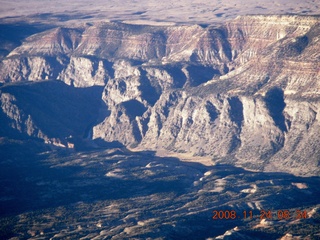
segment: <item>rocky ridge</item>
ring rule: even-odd
[[[89,136],[93,139],[100,138],[108,142],[117,141],[129,147],[138,147],[142,149],[189,153],[195,156],[210,156],[215,163],[226,162],[257,170],[291,172],[298,175],[319,175],[319,118],[317,113],[319,109],[320,46],[319,41],[320,21],[319,17],[291,16],[243,16],[220,26],[169,26],[163,27],[131,25],[119,23],[97,23],[78,26],[54,28],[28,37],[20,46],[12,50],[0,63],[0,81],[4,83],[1,89],[1,105],[4,118],[15,119],[16,124],[12,128],[38,138],[47,135],[42,125],[34,123],[31,128],[23,128],[19,125],[18,116],[13,114],[13,107],[8,107],[14,100],[16,92],[7,95],[8,83],[34,81],[59,80],[73,87],[84,88],[99,86],[104,88],[101,95],[104,105],[98,105],[101,113],[94,116],[100,120],[80,125],[91,130]],[[64,127],[63,120],[66,116],[56,120]],[[22,103],[20,108],[31,114]],[[29,129],[38,129],[37,134]]]

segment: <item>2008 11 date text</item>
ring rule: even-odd
[[[213,210],[213,214],[212,219],[215,220],[224,220],[245,219],[260,219],[277,220],[298,219],[306,219],[307,217],[307,211],[305,210],[297,210],[293,211],[285,210],[260,210],[260,213],[256,214],[251,210],[248,211],[246,210],[240,213],[234,210]]]

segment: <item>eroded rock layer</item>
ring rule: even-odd
[[[97,23],[78,26],[53,28],[30,36],[3,58],[0,64],[1,98],[2,118],[5,126],[33,137],[44,139],[49,143],[53,138],[61,145],[68,146],[66,139],[68,133],[78,138],[99,139],[109,142],[119,142],[129,147],[152,150],[188,153],[194,156],[209,156],[216,162],[227,162],[253,169],[272,171],[286,171],[301,175],[319,175],[320,143],[319,129],[320,57],[320,18],[296,16],[243,16],[220,26],[168,26],[164,27],[129,25],[120,23]],[[57,105],[76,112],[89,113],[88,105],[83,112],[76,93],[71,89],[98,86],[105,89],[96,91],[104,102],[88,100],[86,104],[92,103],[93,115],[88,119],[80,114],[73,127],[66,119],[70,115],[46,114],[45,104],[53,98],[42,99],[44,108],[36,111],[30,109],[36,96],[27,97],[20,95],[18,87],[9,87],[15,82],[43,81],[46,80],[59,80],[70,86],[65,86],[68,98]],[[46,126],[46,117],[53,118],[56,125]],[[81,95],[81,101],[93,91]],[[60,129],[60,134],[51,133]],[[39,118],[39,112],[44,112]]]

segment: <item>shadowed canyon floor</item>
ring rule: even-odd
[[[1,154],[8,160],[1,163],[1,203],[0,234],[2,238],[23,239],[168,239],[201,239],[228,236],[234,239],[266,239],[276,239],[288,234],[315,239],[319,237],[320,206],[318,200],[320,196],[319,186],[320,181],[319,177],[303,178],[281,173],[260,173],[247,171],[228,165],[205,166],[197,163],[185,163],[173,158],[164,158],[156,157],[150,153],[139,152],[135,153],[120,149],[99,150],[73,153],[66,151],[50,152],[45,149],[41,152],[32,151],[41,148],[33,143],[25,144],[13,142],[1,147]],[[237,215],[232,220],[224,217],[213,220],[214,210],[225,211],[235,211]],[[270,211],[271,215],[266,217],[261,211]],[[283,211],[291,213],[283,217]],[[245,219],[244,210],[247,214]],[[15,150],[8,153],[10,149]]]

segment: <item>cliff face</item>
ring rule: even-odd
[[[319,128],[320,56],[319,34],[320,30],[320,19],[316,17],[288,16],[247,16],[238,18],[219,27],[181,26],[160,27],[129,25],[118,23],[105,23],[89,24],[76,28],[58,28],[32,35],[2,60],[0,67],[0,79],[3,83],[27,81],[60,80],[71,86],[80,87],[100,86],[104,88],[101,97],[104,103],[94,116],[98,120],[85,123],[83,119],[79,120],[78,126],[83,129],[92,129],[92,139],[102,138],[106,141],[118,141],[127,146],[153,150],[160,150],[189,153],[195,156],[211,156],[215,162],[227,162],[253,169],[272,171],[286,171],[301,175],[319,175]],[[6,83],[2,88],[1,102],[4,115],[9,119],[18,119],[15,115],[14,107],[5,107],[13,104],[16,92],[11,92],[8,96]],[[26,128],[10,126],[21,132],[41,138],[47,134],[44,125],[30,124]],[[35,134],[29,129],[37,129],[43,135]],[[27,108],[26,113],[35,118]]]

